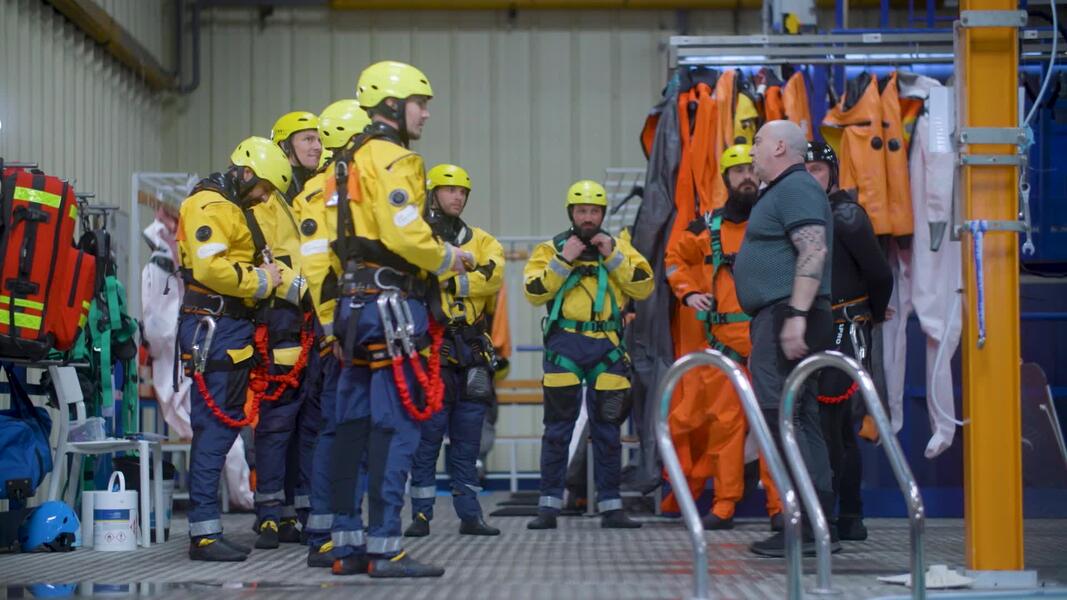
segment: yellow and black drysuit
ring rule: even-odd
[[[602,513],[622,509],[619,491],[621,462],[620,426],[627,418],[630,406],[630,362],[622,343],[621,307],[631,300],[642,300],[651,294],[654,284],[650,264],[626,241],[615,237],[613,251],[606,259],[591,245],[572,263],[567,262],[560,253],[565,243],[576,232],[570,229],[535,248],[524,270],[524,293],[534,306],[547,306],[548,314],[544,322],[544,431],[541,456],[541,494],[539,506],[541,512],[555,515],[561,510],[570,440],[584,395],[586,400],[594,448],[597,507]]]

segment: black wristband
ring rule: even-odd
[[[801,317],[806,318],[810,312],[806,310],[801,310],[796,308],[789,304],[786,304],[784,310],[786,314],[786,318]]]

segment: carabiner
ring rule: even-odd
[[[210,316],[205,315],[200,318],[194,331],[194,343],[192,348],[193,362],[194,370],[199,373],[205,372],[209,352],[212,344],[216,329],[216,320]],[[197,341],[199,340],[202,327],[206,327],[207,330],[203,342]]]

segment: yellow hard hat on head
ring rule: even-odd
[[[429,80],[420,70],[413,66],[405,63],[394,61],[382,61],[369,66],[361,73],[357,85],[357,95],[360,106],[366,109],[377,107],[383,100],[390,97],[402,100],[415,95],[432,97],[433,93]]]
[[[719,162],[720,174],[725,174],[728,168],[739,165],[752,164],[751,151],[752,146],[745,144],[739,144],[727,148],[723,153]]]
[[[318,129],[324,149],[333,149],[340,148],[346,145],[352,137],[363,131],[366,126],[372,121],[356,99],[343,99],[335,102],[323,109],[318,118]]]
[[[607,196],[605,189],[600,183],[590,180],[581,180],[571,185],[567,193],[566,206],[568,207],[581,204],[600,206],[606,209],[608,205]]]
[[[266,138],[255,136],[246,139],[239,144],[230,156],[231,164],[242,167],[247,167],[253,171],[256,176],[271,183],[277,191],[283,193],[287,191],[293,179],[292,170],[289,159],[279,147]]]
[[[293,111],[285,114],[278,118],[271,130],[271,141],[280,146],[281,143],[287,141],[292,134],[300,131],[319,128],[319,119],[315,114],[304,111]]]
[[[471,180],[467,171],[457,165],[447,164],[440,164],[432,168],[427,175],[427,188],[431,191],[438,187],[447,186],[454,186],[466,188],[469,192],[472,189]]]

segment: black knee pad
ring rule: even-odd
[[[493,378],[487,366],[475,366],[468,369],[466,373],[466,387],[465,399],[482,402],[487,404],[491,401],[493,394]]]
[[[580,411],[580,386],[568,386],[564,387],[544,387],[544,422],[563,422],[576,420]]]
[[[358,479],[358,471],[364,453],[367,448],[370,429],[370,417],[366,417],[337,424],[336,435],[331,456],[331,478],[333,482],[331,496],[331,510],[338,514],[356,514],[360,509],[355,503],[355,496]]]
[[[625,422],[629,415],[632,407],[632,396],[630,388],[623,390],[599,390],[596,392],[597,396],[597,414],[598,420],[614,425],[620,425]]]

